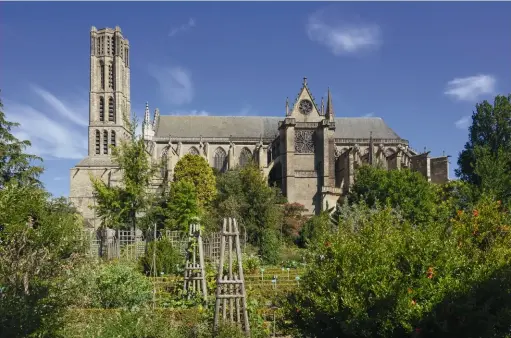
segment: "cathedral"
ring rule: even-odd
[[[312,95],[305,77],[296,99],[290,102],[286,100],[285,110],[278,117],[258,116],[161,116],[157,108],[152,116],[147,103],[142,128],[149,155],[153,161],[162,161],[166,165],[159,175],[171,178],[177,161],[186,154],[194,154],[204,157],[212,167],[221,173],[254,160],[267,178],[269,184],[278,186],[290,203],[299,203],[305,206],[308,214],[316,214],[328,205],[332,206],[347,193],[354,180],[355,169],[363,164],[380,165],[389,170],[407,168],[419,172],[431,182],[442,183],[448,181],[448,160],[446,156],[432,158],[428,152],[420,153],[414,150],[381,119],[376,117],[352,118],[337,116],[329,89],[326,100],[316,101]],[[88,142],[88,155],[70,170],[70,199],[82,214],[90,227],[96,227],[100,225],[93,209],[94,201],[90,175],[99,176],[111,185],[118,182],[120,173],[111,159],[110,146],[114,146],[121,140],[129,137],[130,133],[124,121],[130,114],[130,44],[118,27],[98,30],[93,26],[90,33],[90,86]]]

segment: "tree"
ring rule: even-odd
[[[495,153],[487,146],[476,146],[474,149],[474,155],[477,160],[475,164],[474,173],[479,178],[479,187],[481,192],[493,195],[498,199],[505,201],[505,203],[511,202],[511,151],[507,151],[501,147]]]
[[[137,137],[135,132],[137,121],[134,116],[132,121],[126,121],[130,129],[132,137],[128,140],[122,140],[119,145],[115,147],[111,147],[113,161],[118,167],[122,174],[119,186],[111,186],[99,178],[92,176],[90,177],[93,187],[96,204],[95,208],[102,222],[102,226],[114,228],[127,227],[136,228],[137,219],[141,213],[146,213],[152,204],[153,196],[150,187],[151,182],[159,168],[151,160],[146,150],[146,143],[143,137]],[[142,223],[142,226],[147,225]]]
[[[434,220],[440,206],[438,203],[438,196],[434,185],[430,183],[419,173],[407,169],[397,170],[389,170],[368,166],[362,166],[357,171],[355,177],[355,182],[347,198],[349,204],[356,204],[362,202],[366,203],[370,207],[375,207],[378,203],[383,204],[387,203],[393,207],[399,207],[404,217],[417,224],[422,224],[430,222]]]
[[[27,140],[20,140],[11,133],[13,128],[19,127],[19,123],[7,121],[4,112],[2,111],[3,105],[0,98],[0,189],[2,189],[12,180],[28,184],[41,184],[38,179],[43,170],[42,167],[33,165],[33,161],[43,161],[40,157],[28,154],[23,151],[32,144]]]
[[[486,100],[476,105],[476,110],[472,115],[472,124],[469,129],[469,139],[460,153],[458,159],[458,164],[459,168],[455,171],[457,176],[463,180],[476,185],[480,187],[482,178],[475,170],[478,159],[476,147],[482,147],[487,149],[486,154],[491,154],[496,157],[500,151],[504,153],[511,153],[511,94],[506,97],[499,95],[495,97],[493,105]]]
[[[201,210],[198,203],[196,189],[193,183],[187,180],[180,180],[182,181],[172,182],[169,199],[167,206],[168,210],[167,214],[166,227],[175,230],[181,230],[187,233],[191,224],[200,218]]]
[[[219,177],[218,186],[218,197],[216,201],[216,205],[220,213],[228,217],[238,217],[238,223],[242,225],[247,232],[248,242],[258,247],[260,255],[267,261],[273,261],[278,253],[280,244],[278,240],[283,213],[280,205],[283,201],[280,191],[277,188],[269,187],[263,174],[258,166],[253,163],[249,163],[243,167],[235,169],[224,174]]]
[[[81,261],[83,251],[81,238],[83,221],[68,202],[62,199],[50,199],[50,195],[39,187],[31,185],[23,185],[12,180],[0,190],[0,336],[13,337],[25,337],[37,332],[43,336],[45,332],[49,337],[60,321],[60,313],[65,308],[70,297],[61,287],[63,281],[71,276],[73,270]]]
[[[199,206],[202,208],[208,207],[215,197],[216,193],[216,179],[213,170],[208,163],[203,157],[198,155],[186,154],[175,165],[173,181],[178,182],[184,180],[190,181],[194,184],[196,191]]]

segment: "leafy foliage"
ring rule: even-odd
[[[459,216],[445,223],[434,223],[427,227],[414,227],[391,207],[370,209],[364,205],[343,206],[338,232],[324,232],[310,244],[310,263],[297,291],[291,294],[288,300],[287,313],[292,319],[293,325],[304,336],[389,337],[400,337],[414,335],[418,337],[494,337],[509,334],[511,278],[509,264],[511,249],[510,214],[497,202],[485,197],[470,214],[459,211]]]
[[[151,241],[148,246],[146,253],[140,260],[139,262],[143,272],[147,275],[154,275],[154,271],[156,271],[158,275],[162,274],[166,275],[171,274],[177,274],[181,271],[180,269],[184,263],[183,257],[177,248],[174,248],[171,241],[168,238],[164,237],[157,241]],[[156,253],[156,269],[153,271],[153,254]]]
[[[287,203],[282,207],[284,208],[283,212],[282,231],[283,236],[287,239],[287,241],[292,243],[298,240],[301,231],[304,225],[307,221],[307,218],[303,214],[306,210],[302,204],[296,203]]]
[[[201,210],[199,205],[195,187],[192,182],[185,180],[181,180],[171,184],[170,197],[168,204],[166,227],[175,230],[181,230],[188,232],[190,224],[197,220],[201,214]]]
[[[59,288],[59,284],[68,278],[71,270],[80,263],[82,250],[81,233],[82,221],[65,200],[51,200],[48,193],[35,186],[9,181],[0,192],[0,336],[17,337],[24,337],[31,334],[50,335],[59,322],[59,313],[67,304],[67,299]]]
[[[481,176],[475,170],[478,161],[481,154],[478,154],[476,148],[481,147],[486,148],[486,152],[494,156],[498,155],[500,151],[507,154],[511,153],[511,113],[511,94],[506,97],[499,95],[495,97],[493,105],[486,100],[476,105],[476,110],[472,116],[472,124],[469,129],[469,140],[465,145],[463,151],[459,153],[458,164],[459,168],[456,171],[457,176],[465,181],[478,186],[481,184]],[[510,167],[508,162],[508,174]]]
[[[118,146],[111,148],[113,161],[119,168],[122,174],[119,185],[111,186],[109,182],[105,182],[100,178],[92,176],[90,177],[94,191],[94,196],[96,200],[95,208],[103,226],[113,228],[136,228],[138,214],[147,212],[152,203],[153,196],[149,190],[149,184],[155,175],[158,167],[152,163],[146,151],[145,139],[135,136],[135,131],[137,123],[135,116],[131,122],[126,121],[132,133],[132,138],[129,140],[122,140]],[[144,222],[140,225],[144,226]]]
[[[478,176],[479,180],[479,188],[482,193],[491,194],[497,198],[506,202],[506,203],[511,202],[511,147],[508,151],[502,147],[498,148],[494,153],[488,146],[477,146],[474,150],[474,155],[477,160],[475,166],[474,174]]]
[[[40,185],[39,177],[43,170],[41,166],[34,166],[32,162],[43,160],[39,157],[25,153],[26,148],[32,145],[29,140],[18,140],[12,133],[13,128],[19,127],[18,123],[7,121],[4,112],[2,111],[3,105],[0,99],[0,189],[3,189],[9,182],[13,181],[25,184],[36,184]]]
[[[347,198],[349,204],[355,204],[363,201],[370,207],[375,207],[378,203],[387,204],[395,208],[399,207],[403,216],[415,224],[425,224],[433,221],[438,212],[437,195],[434,185],[430,184],[420,173],[411,171],[407,169],[397,170],[387,170],[375,167],[367,166],[361,166],[356,173],[355,182]]]
[[[174,182],[187,181],[191,182],[195,187],[198,203],[201,208],[209,206],[214,199],[216,194],[216,179],[212,169],[204,157],[198,155],[186,154],[176,164],[174,171]]]
[[[278,238],[277,233],[280,229],[280,225],[282,221],[282,209],[279,205],[282,201],[279,189],[268,186],[266,181],[260,169],[252,163],[250,163],[241,168],[237,168],[222,175],[218,179],[218,197],[216,201],[218,213],[227,217],[236,217],[247,232],[248,242],[258,247],[260,251],[259,253],[264,260],[273,261],[275,253],[269,250],[278,250]]]
[[[306,222],[300,232],[300,236],[297,241],[298,245],[302,247],[307,247],[310,243],[315,241],[325,233],[325,232],[332,231],[334,223],[331,221],[331,217],[329,211],[322,211],[320,214],[312,217]]]
[[[100,271],[97,281],[98,292],[99,298],[99,302],[102,308],[125,308],[130,309],[142,306],[146,304],[151,300],[152,294],[152,283],[137,270],[135,265],[121,262],[115,262],[113,263],[105,264]]]

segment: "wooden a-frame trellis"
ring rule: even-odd
[[[207,291],[205,271],[203,242],[201,234],[200,224],[190,224],[189,237],[184,274],[184,291],[190,299],[191,293],[197,293],[202,294],[202,297],[205,302],[207,301]],[[196,262],[198,258],[199,262]]]
[[[216,296],[214,319],[214,326],[215,330],[218,328],[220,320],[234,322],[240,324],[245,334],[249,335],[250,331],[247,309],[246,295],[242,263],[242,259],[238,226],[236,220],[232,218],[228,218],[223,220],[221,235],[220,257],[218,269]],[[226,240],[228,245],[227,256],[227,275],[224,275],[224,267],[226,248]],[[235,251],[237,267],[233,267],[233,248]]]

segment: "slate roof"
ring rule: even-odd
[[[116,166],[113,162],[110,156],[99,156],[89,157],[87,156],[79,162],[76,166],[77,167],[116,167]]]
[[[230,136],[235,137],[258,138],[273,138],[278,132],[278,122],[285,118],[279,117],[245,116],[160,116],[159,126],[156,131],[155,137],[168,137],[170,134],[173,138],[188,137],[198,137],[225,138]],[[373,138],[392,139],[401,139],[381,118],[373,117],[345,118],[335,118],[336,129],[335,132],[335,138],[368,138],[372,131]]]

